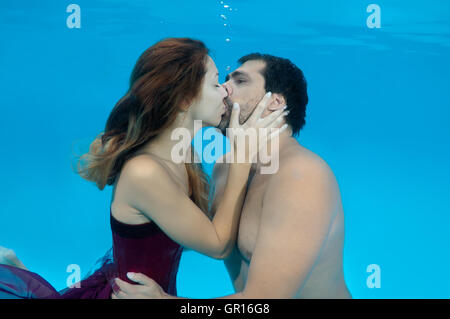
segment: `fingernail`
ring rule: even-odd
[[[134,273],[130,272],[129,273],[128,271],[127,276],[129,279],[134,279]]]
[[[283,108],[283,110],[287,108],[287,106],[286,104]]]
[[[284,112],[284,114],[285,116],[289,114],[290,112],[291,111],[288,111]]]
[[[234,109],[238,109],[239,108],[239,104],[238,103],[234,103],[233,106]]]
[[[273,92],[269,92],[265,95],[267,95],[267,97],[271,97],[272,93]]]

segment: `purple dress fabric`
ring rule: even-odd
[[[136,284],[127,278],[126,273],[131,272],[142,273],[153,279],[167,292],[172,295],[176,295],[176,277],[183,248],[171,239],[153,222],[136,225],[125,224],[117,220],[110,213],[110,220],[113,239],[112,256],[107,255],[103,258],[101,266],[92,274],[78,283],[80,287],[68,288],[58,291],[42,277],[35,273],[12,266],[0,265],[0,299],[107,299],[111,298],[113,279],[117,277],[129,283]]]

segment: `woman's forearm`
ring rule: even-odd
[[[251,165],[251,163],[230,163],[226,184],[221,202],[217,206],[216,212],[212,221],[215,227],[223,252],[218,258],[222,260],[234,245],[236,240],[238,229],[240,216],[246,192],[246,188]]]

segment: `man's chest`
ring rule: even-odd
[[[241,215],[238,236],[237,242],[238,248],[242,256],[248,261],[251,259],[256,243],[263,204],[263,199],[267,184],[268,176],[258,174],[252,179],[248,188]]]

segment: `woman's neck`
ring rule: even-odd
[[[187,118],[183,119],[183,115],[181,113],[171,126],[165,129],[145,145],[142,147],[141,151],[153,154],[162,159],[177,164],[187,162],[191,154],[191,143],[195,133],[193,121]],[[172,134],[175,133],[173,141],[172,139]],[[179,155],[185,154],[184,158]],[[183,154],[180,150],[184,150]],[[190,116],[188,113],[186,117]]]

